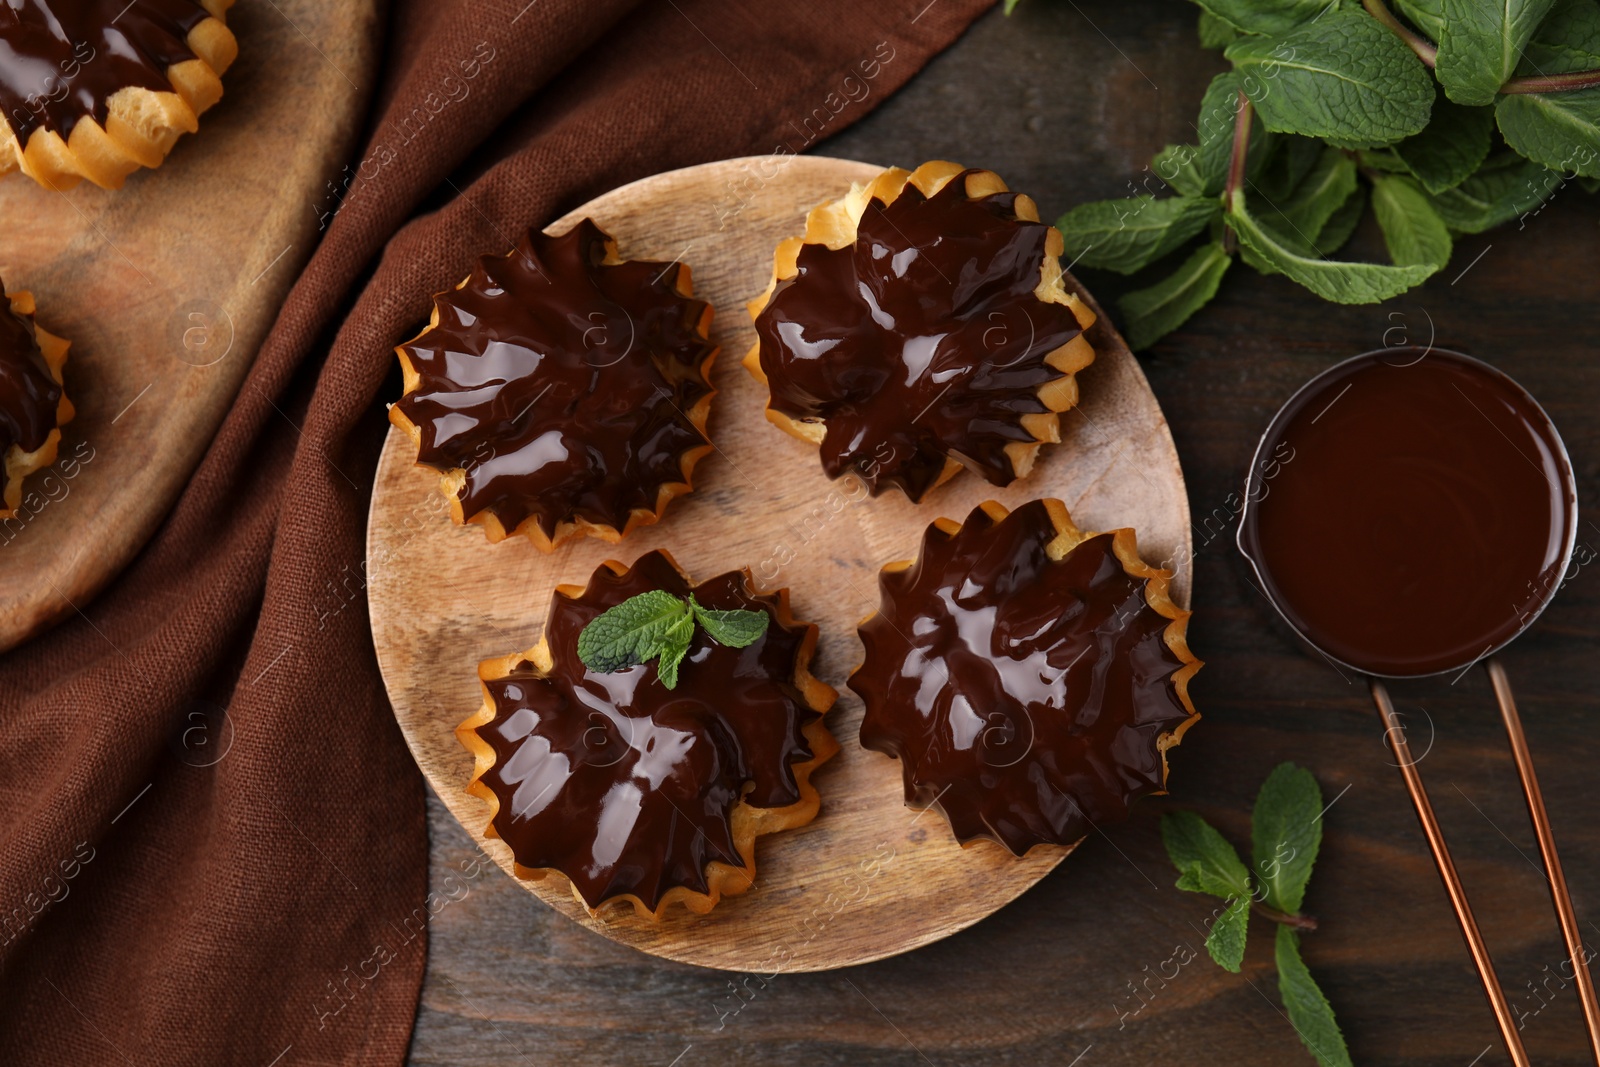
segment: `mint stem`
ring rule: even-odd
[[[1499,91],[1503,94],[1525,94],[1582,90],[1600,86],[1600,70],[1586,70],[1562,74],[1514,78],[1503,85]]]
[[[1253,107],[1244,91],[1240,90],[1237,95],[1236,119],[1228,175],[1223,193],[1224,217],[1232,210],[1235,195],[1244,185],[1247,158],[1253,114]],[[1236,251],[1237,241],[1231,225],[1224,222],[1223,247],[1225,252],[1231,255]]]
[[[1574,91],[1600,87],[1600,68],[1554,75],[1520,77],[1509,80],[1498,91],[1503,94],[1529,94]],[[1363,6],[1373,17],[1407,44],[1427,67],[1436,67],[1437,48],[1430,42],[1404,25],[1389,9],[1382,0],[1363,0]]]
[[[1382,0],[1363,0],[1364,7],[1375,19],[1395,34],[1430,68],[1435,67],[1437,56],[1437,48],[1427,40],[1404,25],[1388,8]]]
[[[1311,916],[1285,912],[1267,905],[1259,901],[1255,901],[1252,909],[1262,916],[1276,923],[1290,927],[1296,931],[1305,932],[1312,932],[1318,929],[1317,920]]]

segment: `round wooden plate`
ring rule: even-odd
[[[1038,496],[1061,497],[1085,530],[1135,526],[1146,560],[1187,562],[1190,546],[1186,491],[1169,430],[1137,363],[1103,314],[1091,334],[1098,359],[1081,377],[1083,405],[1064,419],[1062,444],[1043,447],[1031,477],[1002,491],[964,472],[914,506],[896,492],[874,499],[824,475],[815,449],[778,430],[763,418],[765,392],[739,363],[754,337],[743,303],[766,287],[776,241],[802,230],[805,211],[879,171],[860,162],[803,156],[737,159],[661,174],[606,193],[550,226],[559,233],[587,215],[616,237],[625,258],[685,261],[692,269],[696,294],[715,305],[712,339],[720,344],[710,428],[717,449],[695,469],[695,493],[674,500],[661,524],[643,528],[616,546],[585,538],[544,555],[521,537],[491,546],[478,527],[454,527],[434,473],[415,466],[412,442],[392,428],[378,468],[368,528],[369,602],[377,655],[400,726],[422,770],[453,813],[508,873],[512,856],[502,841],[482,838],[488,806],[463,791],[474,763],[452,730],[481,704],[476,664],[535,645],[556,584],[585,582],[599,563],[665,547],[696,581],[746,564],[771,587],[788,586],[796,617],[818,624],[822,635],[813,671],[841,691],[828,722],[843,750],[815,775],[823,809],[811,825],[759,840],[755,886],[700,918],[678,908],[658,925],[615,907],[596,920],[575,902],[564,879],[522,885],[571,918],[615,940],[657,955],[703,966],[759,973],[822,970],[866,962],[918,947],[967,927],[1014,899],[1054,867],[1068,849],[1039,847],[1020,860],[987,841],[959,848],[941,814],[909,810],[903,803],[899,763],[858,745],[861,704],[843,683],[862,655],[854,625],[876,608],[879,566],[915,555],[924,529],[937,516],[960,518],[989,497],[1012,507]],[[1181,565],[1173,593],[1187,603],[1187,565]]]
[[[236,4],[226,19],[239,40],[239,58],[224,76],[224,99],[201,118],[199,133],[182,137],[160,169],[134,172],[121,190],[102,190],[86,182],[64,193],[47,189],[18,174],[0,180],[0,275],[8,289],[33,292],[39,325],[73,342],[63,376],[77,416],[64,427],[56,465],[27,478],[18,516],[0,522],[0,652],[81,608],[147,541],[176,499],[240,389],[257,349],[338,200],[329,192],[357,132],[375,41],[374,0],[278,0],[268,5]]]

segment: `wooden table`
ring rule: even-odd
[[[964,933],[902,957],[832,974],[782,975],[767,983],[660,961],[586,932],[513,884],[489,864],[436,916],[411,1061],[420,1064],[1083,1064],[1311,1064],[1279,1009],[1268,932],[1258,919],[1242,975],[1227,974],[1204,958],[1197,927],[1211,911],[1210,899],[1177,891],[1158,838],[1158,816],[1174,806],[1194,807],[1242,842],[1255,789],[1275,763],[1290,758],[1315,772],[1330,802],[1323,853],[1305,906],[1323,925],[1305,940],[1305,955],[1340,1017],[1356,1063],[1455,1065],[1505,1063],[1488,1010],[1364,689],[1299,653],[1246,580],[1232,541],[1237,492],[1257,434],[1293,388],[1337,359],[1402,339],[1436,342],[1486,358],[1515,375],[1548,409],[1571,450],[1583,507],[1596,505],[1600,462],[1600,371],[1595,364],[1600,205],[1571,186],[1533,219],[1459,242],[1452,263],[1424,288],[1380,306],[1338,307],[1236,264],[1216,302],[1144,360],[1185,464],[1198,548],[1192,645],[1208,663],[1193,689],[1204,718],[1173,758],[1173,797],[1143,802],[1132,820],[1096,836],[1020,900]],[[1166,0],[1080,6],[1072,0],[1025,0],[1011,20],[995,11],[872,117],[820,147],[828,154],[909,165],[940,156],[995,169],[1051,216],[1082,200],[1121,195],[1162,143],[1189,138],[1201,91],[1222,62],[1196,45],[1194,6]],[[1400,687],[1416,750],[1438,735],[1422,766],[1535,1063],[1588,1063],[1578,1002],[1555,970],[1564,953],[1486,678],[1475,670],[1456,682]],[[1600,945],[1600,824],[1588,820],[1600,683],[1600,566],[1586,566],[1559,595],[1538,625],[1507,654],[1583,929]],[[436,800],[432,801],[433,885],[480,853]],[[1182,944],[1202,953],[1172,980],[1150,979]],[[1600,550],[1600,525],[1581,521],[1579,558]],[[1119,279],[1090,273],[1084,279],[1109,303]]]

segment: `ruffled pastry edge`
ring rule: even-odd
[[[234,0],[199,0],[210,15],[191,28],[185,42],[196,58],[170,65],[165,72],[173,91],[153,91],[140,86],[123,87],[107,98],[107,118],[103,127],[92,114],[79,119],[67,138],[42,125],[33,128],[24,146],[5,117],[0,115],[0,177],[19,171],[45,187],[60,190],[71,188],[85,178],[104,189],[120,189],[128,175],[141,167],[159,168],[181,134],[198,132],[198,116],[218,102],[223,95],[222,76],[237,57],[238,43],[224,19]]]

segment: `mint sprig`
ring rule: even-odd
[[[765,612],[740,609],[708,609],[699,604],[691,594],[687,600],[661,590],[652,590],[633,596],[591,620],[578,635],[577,653],[586,668],[597,673],[611,673],[656,659],[658,678],[666,689],[675,689],[679,668],[690,647],[697,623],[716,643],[735,648],[745,648],[765,634],[771,617]]]
[[[1166,145],[1155,155],[1134,197],[1077,205],[1058,219],[1070,262],[1132,275],[1147,269],[1172,272],[1125,295],[1118,302],[1125,334],[1134,348],[1144,348],[1183,324],[1212,298],[1234,257],[1263,273],[1282,274],[1327,300],[1370,304],[1395,297],[1444,269],[1456,237],[1527,217],[1574,176],[1586,190],[1600,188],[1600,5],[1593,0],[1278,0],[1197,0],[1199,43],[1222,51],[1233,68],[1213,79],[1200,104],[1195,143]],[[1391,257],[1387,264],[1335,259],[1370,205]]]
[[[1315,920],[1299,913],[1322,839],[1322,793],[1313,775],[1289,762],[1275,767],[1258,792],[1252,816],[1252,868],[1246,868],[1235,849],[1217,830],[1194,812],[1173,812],[1162,817],[1161,830],[1167,853],[1180,873],[1177,888],[1222,898],[1227,904],[1215,914],[1205,945],[1216,964],[1235,974],[1241,970],[1252,911],[1276,923],[1275,960],[1284,1008],[1299,1037],[1322,1067],[1350,1067],[1351,1059],[1331,1008],[1306,967],[1300,952],[1300,933],[1317,929]]]

